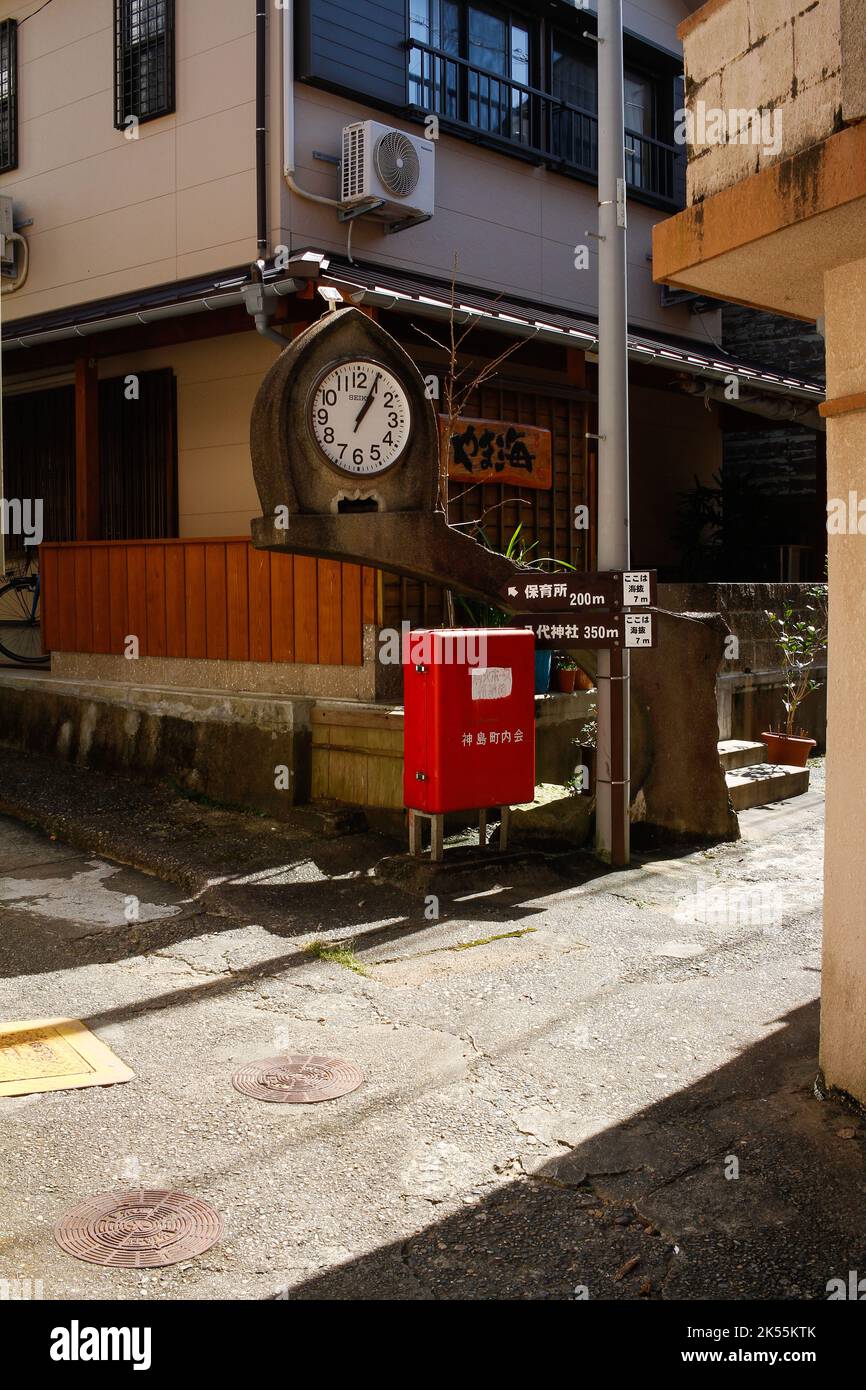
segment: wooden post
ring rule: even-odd
[[[98,377],[95,359],[79,356],[75,364],[76,482],[76,537],[78,541],[99,539],[101,531],[100,518],[99,443],[98,412]]]

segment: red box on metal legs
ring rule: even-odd
[[[534,634],[524,629],[415,629],[408,633],[404,646],[404,798],[406,807],[431,814],[523,803],[535,799]]]

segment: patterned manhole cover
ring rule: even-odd
[[[199,1198],[175,1191],[159,1190],[131,1190],[101,1194],[88,1198],[61,1218],[54,1230],[55,1240],[61,1249],[79,1259],[102,1265],[135,1268],[168,1266],[202,1253],[218,1240],[222,1232],[222,1218],[209,1204]]]
[[[278,1056],[250,1063],[238,1070],[232,1077],[233,1086],[241,1093],[266,1102],[287,1103],[311,1103],[334,1099],[355,1090],[364,1080],[363,1074],[357,1066],[340,1058],[317,1054]]]

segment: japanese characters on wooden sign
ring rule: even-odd
[[[547,573],[536,571],[525,573],[510,581],[499,592],[518,613],[566,609],[581,612],[592,609],[648,609],[656,605],[656,572],[650,570],[594,573]]]
[[[550,430],[528,425],[464,417],[452,422],[450,445],[447,437],[449,433],[447,416],[439,416],[441,454],[448,460],[447,470],[449,478],[461,481],[504,484],[549,490],[552,486],[552,436]]]
[[[605,610],[598,613],[579,617],[559,612],[532,615],[531,619],[521,616],[515,620],[516,624],[534,631],[537,647],[541,649],[570,650],[613,649],[617,648],[636,649],[656,647],[657,641],[655,614],[651,612],[633,613]]]

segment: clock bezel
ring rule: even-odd
[[[359,484],[384,477],[400,464],[408,448],[411,435],[413,410],[410,391],[394,367],[386,362],[371,356],[360,356],[356,351],[331,360],[316,377],[309,390],[305,413],[309,437],[319,455],[330,468],[343,479],[355,479]],[[346,468],[332,459],[325,451],[316,437],[313,419],[316,394],[325,379],[343,364],[362,362],[385,372],[398,383],[404,397],[408,414],[408,427],[406,437],[395,458],[374,472],[360,472]]]

